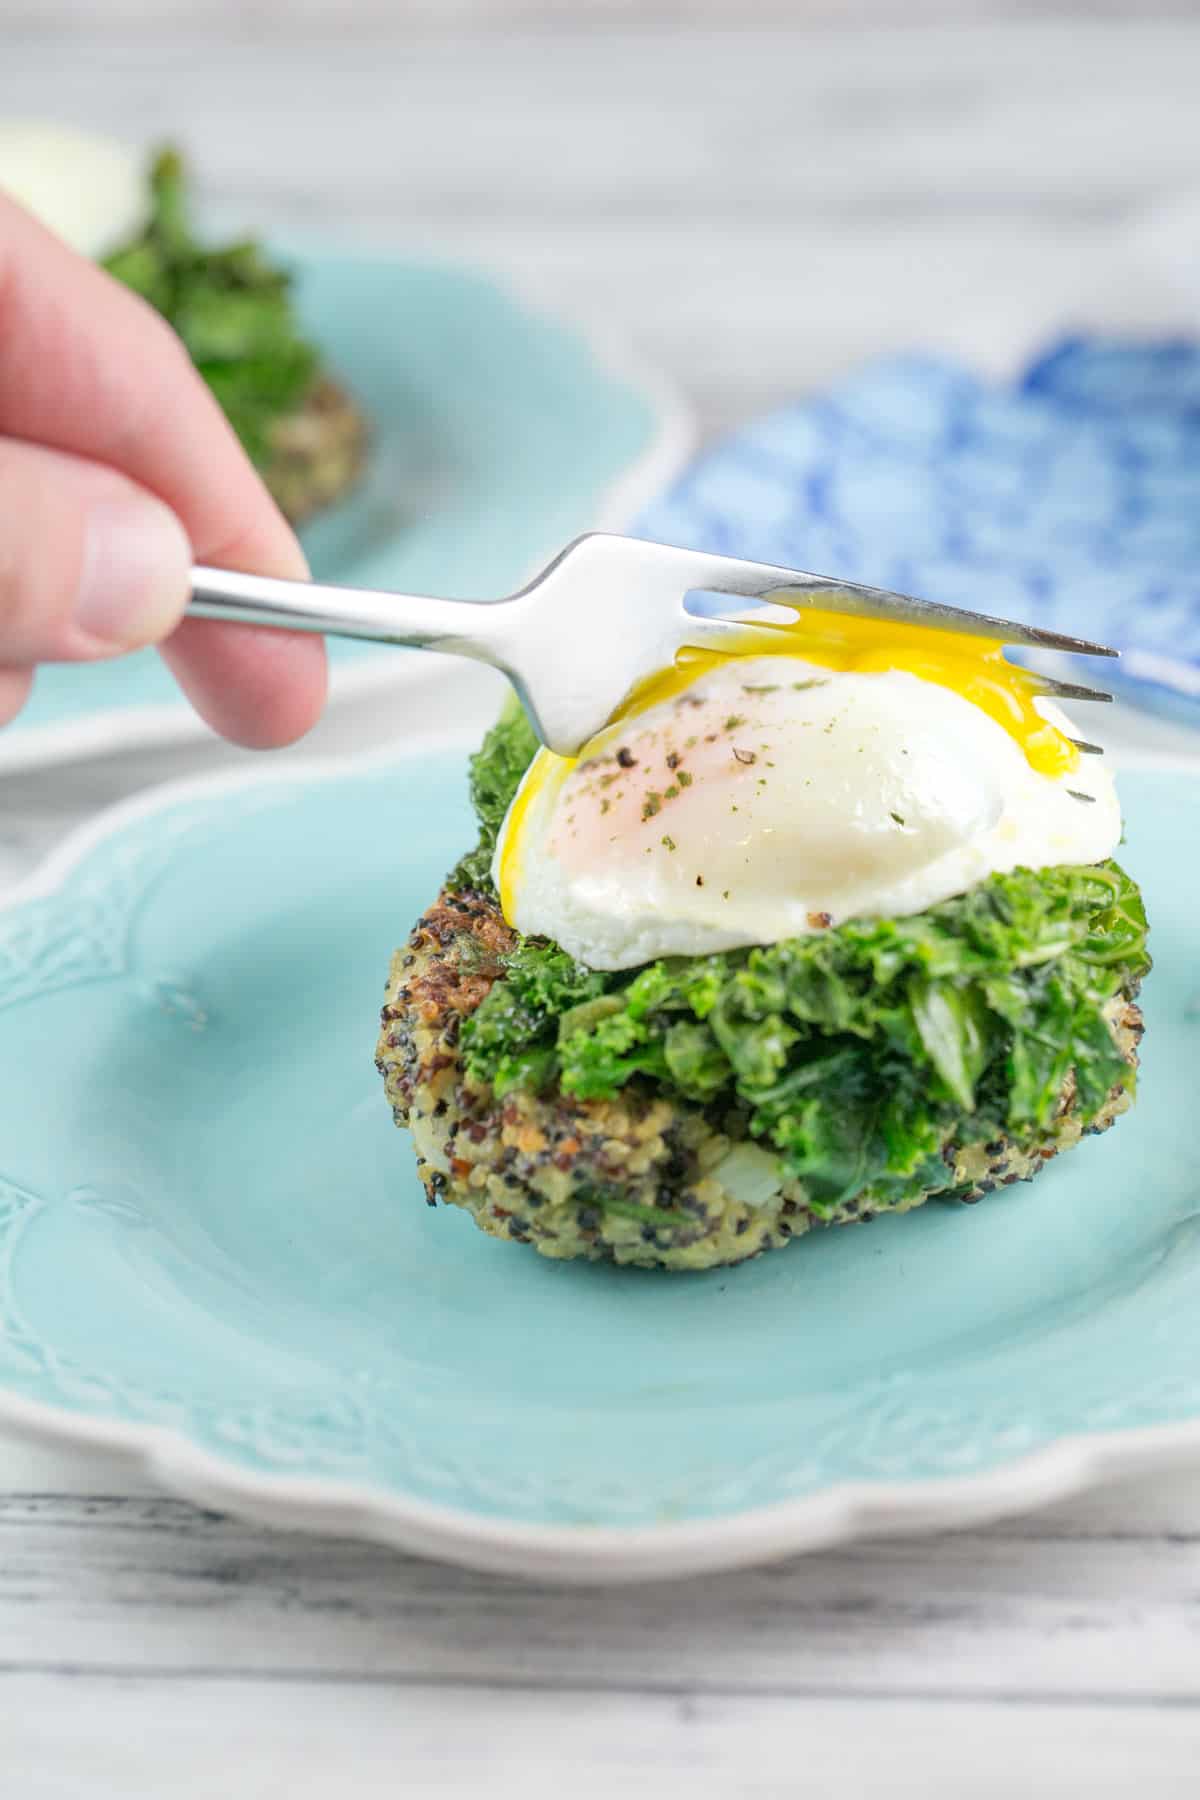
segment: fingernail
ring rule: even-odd
[[[188,593],[191,551],[184,529],[168,507],[150,496],[135,495],[96,502],[86,524],[83,561],[75,608],[75,623],[90,636],[114,646],[133,647],[157,641],[171,630],[181,617]]]

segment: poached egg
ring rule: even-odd
[[[1000,644],[805,610],[781,635],[778,655],[691,656],[651,683],[574,759],[539,750],[512,802],[498,841],[493,869],[505,917],[520,932],[549,936],[588,967],[618,971],[667,955],[697,955],[822,931],[854,918],[904,916],[965,891],[994,872],[1106,859],[1121,838],[1120,810],[1111,777],[1100,758],[1079,756],[1063,713],[1035,695],[1029,675],[1004,659]]]
[[[41,120],[0,121],[0,190],[17,201],[80,254],[97,261],[137,235],[148,218],[150,204],[144,152],[120,141]]]

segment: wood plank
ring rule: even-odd
[[[614,221],[642,225],[669,245],[679,218],[718,223],[752,214],[787,243],[797,207],[871,229],[906,212],[938,216],[949,263],[951,212],[987,217],[1063,212],[1095,221],[1177,179],[1192,148],[1191,69],[1200,27],[1152,20],[1137,31],[1055,22],[1036,34],[1010,29],[805,36],[802,32],[604,34],[581,45],[558,33],[516,30],[477,50],[456,35],[415,43],[405,58],[375,51],[372,37],[343,33],[321,49],[287,38],[269,44],[270,81],[260,57],[232,38],[174,34],[161,44],[139,33],[103,33],[65,65],[55,38],[30,35],[0,67],[0,95],[10,111],[40,77],[56,76],[58,108],[96,126],[129,131],[129,100],[137,97],[137,132],[192,135],[200,178],[210,194],[290,203],[311,224],[314,206],[336,224],[365,202],[389,200],[397,229],[410,218],[574,219],[603,235]],[[789,105],[762,105],[765,68],[786,69]],[[1126,115],[1118,155],[1110,124],[1115,106]]]
[[[1054,1705],[850,1704],[833,1699],[790,1701],[735,1696],[526,1694],[515,1708],[510,1695],[471,1688],[317,1687],[301,1682],[110,1679],[83,1684],[67,1678],[28,1676],[0,1681],[0,1760],[24,1800],[72,1800],[170,1792],[173,1800],[204,1800],[234,1792],[243,1800],[326,1800],[334,1793],[365,1800],[454,1796],[663,1796],[684,1780],[691,1800],[755,1800],[799,1794],[842,1800],[926,1800],[932,1795],[1008,1800],[1015,1796],[1087,1794],[1090,1800],[1126,1800],[1136,1790],[1166,1800],[1194,1796],[1200,1717],[1188,1710],[1122,1706],[1105,1714]]]
[[[568,0],[412,0],[354,0],[354,24],[408,42],[421,35],[443,36],[450,32],[504,34],[521,24],[576,37],[615,27],[632,34],[669,27],[687,30],[706,23],[740,35],[780,23],[800,28],[894,26],[897,19],[895,0]],[[257,0],[251,9],[241,0],[106,0],[106,18],[150,33],[165,34],[200,23],[233,32],[305,31],[321,37],[343,35],[346,15],[338,0]],[[1021,24],[1036,15],[1037,0],[1026,0],[1026,20],[1012,0],[906,0],[902,16],[907,27],[949,22],[957,26],[995,21]],[[66,31],[94,24],[93,0],[9,0],[5,18],[11,24]],[[1100,17],[1128,20],[1130,0],[1056,0],[1055,15],[1078,18],[1085,27]],[[1157,16],[1191,17],[1192,0],[1153,0]]]
[[[319,49],[290,36],[270,39],[270,79],[259,56],[236,39],[108,33],[66,60],[55,35],[23,39],[20,56],[0,59],[0,111],[22,112],[30,92],[54,92],[58,111],[101,128],[180,137],[194,149],[204,194],[226,224],[335,235],[416,254],[462,255],[533,287],[550,304],[600,320],[690,387],[711,430],[830,378],[875,351],[930,344],[1006,368],[1058,324],[1188,323],[1187,307],[1125,244],[1126,228],[1192,165],[1197,24],[1153,22],[1136,31],[1058,22],[1036,33],[1007,27],[926,33],[602,33],[585,41],[528,26],[479,45],[455,35],[415,39],[400,57],[381,39],[343,34]],[[763,69],[787,70],[788,105],[762,105]],[[1120,154],[1113,149],[1112,118],[1122,118]]]
[[[0,1668],[18,1670],[272,1672],[340,1679],[363,1674],[407,1682],[431,1678],[521,1686],[817,1694],[833,1690],[879,1696],[1100,1700],[1118,1697],[1200,1702],[1200,1537],[1036,1538],[997,1530],[846,1549],[756,1572],[597,1594],[557,1590],[468,1573],[348,1542],[294,1538],[198,1512],[178,1501],[148,1499],[18,1498],[0,1501]]]

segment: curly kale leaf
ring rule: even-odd
[[[270,262],[255,242],[240,242],[221,248],[206,247],[194,238],[188,214],[186,173],[178,152],[166,148],[156,156],[150,172],[152,211],[142,234],[107,257],[106,270],[149,302],[176,330],[197,368],[214,393],[249,454],[260,466],[270,458],[273,421],[297,408],[310,392],[318,371],[318,353],[297,328],[288,274]]]
[[[692,1102],[736,1108],[752,1133],[774,1145],[820,1207],[834,1207],[869,1185],[883,1199],[921,1181],[935,1186],[942,1150],[967,1125],[973,1138],[1009,1131],[1026,1138],[1050,1126],[1072,1072],[1083,1121],[1095,1116],[1112,1087],[1132,1078],[1102,1014],[1106,1002],[1135,987],[1149,967],[1144,909],[1135,883],[1114,863],[996,875],[966,893],[910,918],[867,921],[762,948],[656,962],[636,971],[605,974],[585,969],[553,944],[527,938],[463,1032],[469,1074],[504,1088],[552,1085],[584,1099],[610,1098],[635,1077]],[[501,782],[489,792],[490,814],[500,818]]]
[[[587,1010],[602,994],[604,978],[579,964],[557,947],[526,939],[508,960],[504,980],[494,985],[485,1017],[477,1013],[472,1021],[472,1056],[487,1063],[489,1081],[500,1097],[515,1088],[541,1089],[556,1076],[558,1063],[552,1042],[560,1025],[586,1033]]]

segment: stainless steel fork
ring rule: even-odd
[[[605,534],[588,534],[574,541],[522,590],[498,601],[463,601],[284,580],[204,567],[194,569],[190,613],[207,618],[328,634],[471,657],[502,670],[515,687],[542,742],[560,754],[573,755],[609,721],[639,681],[672,665],[680,649],[779,648],[778,622],[707,616],[688,609],[687,598],[700,592],[773,602],[801,613],[806,604],[864,617],[903,621],[1045,650],[1112,657],[1119,653],[1106,647],[1019,624],[822,575]],[[1082,700],[1109,700],[1111,695],[1029,672],[1026,678],[1035,694]],[[803,656],[803,635],[795,635],[795,654]]]

